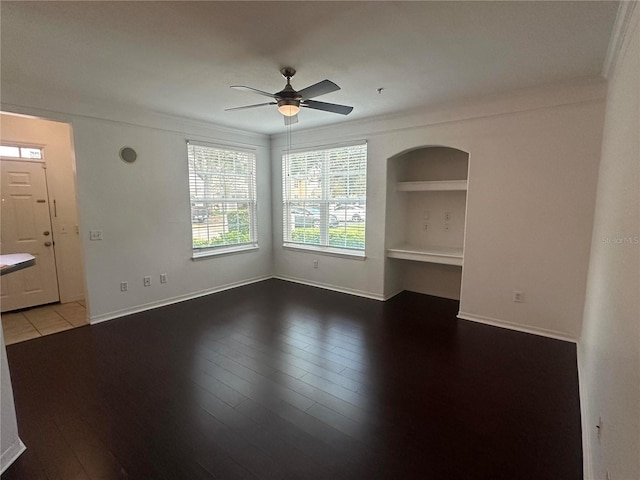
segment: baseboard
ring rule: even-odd
[[[398,289],[389,294],[385,295],[383,298],[384,301],[386,301],[405,291],[405,289],[403,288],[399,288],[401,289]]]
[[[284,275],[267,275],[238,282],[231,283],[209,289],[170,298],[108,313],[90,317],[89,320],[92,325],[129,315],[169,305],[258,282],[273,278],[357,296],[380,301],[386,301],[403,291],[402,288],[387,295],[384,295],[317,282]],[[460,311],[457,316],[458,318],[475,322],[555,339],[577,343],[576,339],[568,334],[551,330],[529,327],[502,320],[467,313]]]
[[[380,301],[384,301],[396,295],[403,290],[400,290],[388,296],[384,296],[354,289],[349,289],[335,286],[282,275],[267,275],[239,282],[232,283],[188,294],[170,298],[133,307],[90,317],[89,321],[92,325],[129,315],[169,305],[238,287],[266,280],[273,278],[325,289]]]
[[[338,287],[333,285],[310,281],[306,279],[301,279],[284,275],[274,275],[272,278],[283,280],[305,285],[321,288],[341,293],[343,293],[380,301],[384,301],[388,298],[379,294],[341,287]]]
[[[137,306],[131,308],[123,309],[95,316],[89,317],[89,321],[92,325],[129,315],[181,302],[235,288],[255,283],[273,278],[272,276],[268,275],[232,283],[216,287],[195,292]]]
[[[583,480],[593,480],[592,455],[591,443],[589,433],[593,431],[589,413],[588,402],[588,396],[586,390],[585,377],[582,365],[580,342],[578,342],[577,349],[577,364],[579,388],[580,409],[581,419],[582,440],[583,462]]]
[[[26,447],[19,437],[15,442],[1,454],[0,459],[0,475],[3,474],[8,467],[26,450]]]
[[[546,329],[525,326],[502,320],[467,313],[460,311],[457,316],[458,318],[475,322],[522,332],[570,342],[577,343],[576,338],[564,332],[560,332]]]

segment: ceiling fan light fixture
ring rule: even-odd
[[[248,109],[270,105],[277,105],[278,110],[284,117],[285,125],[290,125],[299,121],[297,116],[301,106],[314,110],[324,111],[344,115],[348,115],[353,109],[353,107],[318,101],[310,99],[340,90],[340,87],[330,80],[326,79],[309,86],[297,92],[291,85],[290,80],[296,73],[295,69],[288,67],[284,67],[280,71],[287,81],[285,87],[280,91],[272,94],[268,92],[251,87],[240,85],[234,85],[230,87],[239,90],[247,91],[271,98],[272,101],[264,103],[224,109],[227,111],[231,111]]]
[[[281,100],[278,104],[278,111],[283,115],[289,117],[296,115],[300,111],[299,102],[297,101],[293,101]]]

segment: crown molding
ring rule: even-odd
[[[632,22],[633,15],[636,10],[638,0],[629,0],[620,2],[615,21],[602,71],[602,76],[608,80],[614,69],[623,47],[626,36],[630,29]]]
[[[296,148],[304,148],[308,145],[314,145],[318,138],[326,138],[330,136],[338,142],[365,139],[373,135],[420,129],[430,126],[448,124],[542,109],[605,100],[607,89],[607,81],[600,76],[595,77],[585,77],[511,91],[469,99],[465,99],[407,112],[364,118],[338,124],[298,130],[294,133]],[[271,135],[272,148],[278,148],[287,141],[287,133]]]
[[[200,139],[204,141],[214,140],[224,142],[230,142],[256,147],[269,147],[270,143],[269,135],[220,125],[201,120],[160,112],[115,104],[94,102],[90,103],[76,100],[71,101],[31,92],[21,92],[16,97],[7,99],[5,94],[0,103],[0,112],[40,118],[74,124],[75,120],[83,119],[157,130],[188,137],[193,140]]]

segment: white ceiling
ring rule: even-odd
[[[299,70],[291,83],[298,90],[328,77],[343,89],[315,99],[355,106],[349,116],[303,109],[297,128],[306,128],[396,112],[581,77],[600,76],[618,4],[610,1],[538,2],[180,2],[1,2],[1,81],[3,98],[12,98],[12,91],[35,91],[66,99],[138,107],[268,134],[285,131],[283,119],[274,106],[226,113],[224,108],[266,102],[268,98],[230,89],[229,85],[245,85],[271,92],[279,91],[285,83],[278,69],[289,65]]]

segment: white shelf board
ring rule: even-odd
[[[416,191],[467,191],[467,180],[446,180],[444,181],[413,181],[397,182],[397,191],[403,191],[407,192]]]
[[[463,262],[463,252],[462,248],[441,247],[419,247],[408,245],[387,249],[387,257],[414,261],[449,265],[462,266]]]

